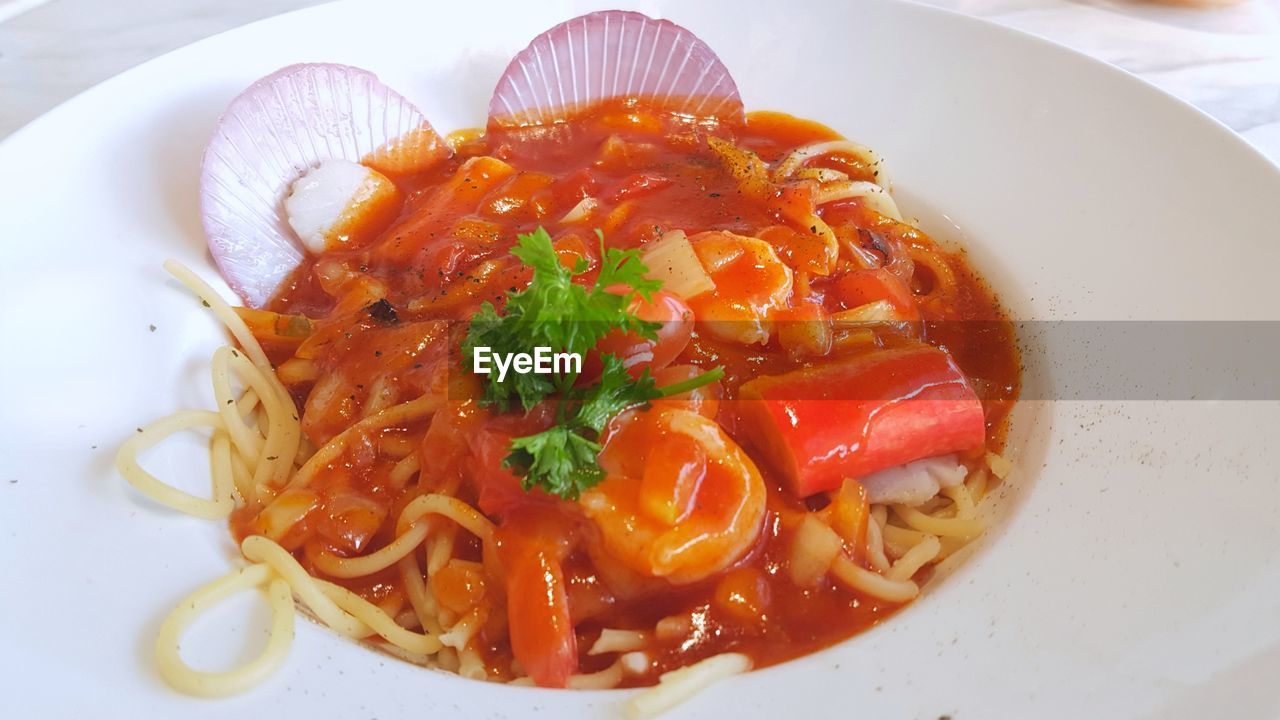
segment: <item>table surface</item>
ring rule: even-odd
[[[927,0],[932,4],[1030,32],[1123,68],[1202,109],[1230,127],[1273,160],[1280,164],[1280,0],[1249,0],[1224,8],[1196,9],[1114,0]],[[0,0],[0,139],[78,93],[137,64],[197,40],[269,16],[316,4],[316,0],[113,0],[108,9],[98,0]]]

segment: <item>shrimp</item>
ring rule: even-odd
[[[716,290],[688,300],[699,322],[710,334],[722,339],[745,344],[767,344],[773,329],[773,313],[786,305],[792,293],[793,272],[779,257],[774,247],[764,240],[723,231],[709,231],[695,235],[689,239],[700,260],[715,283]]]
[[[687,584],[706,578],[734,564],[752,547],[761,530],[765,513],[766,488],[760,473],[748,456],[727,436],[715,421],[683,407],[668,405],[629,412],[616,419],[606,431],[600,461],[608,476],[580,497],[586,515],[597,525],[604,552],[627,568],[643,576],[663,578],[674,584]]]

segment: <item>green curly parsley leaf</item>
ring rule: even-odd
[[[584,356],[605,334],[616,329],[653,339],[660,324],[641,320],[628,310],[634,293],[647,298],[662,285],[659,281],[646,278],[647,270],[637,250],[604,249],[601,235],[601,268],[595,283],[590,286],[573,281],[588,271],[584,260],[573,271],[563,265],[546,230],[540,227],[532,233],[520,235],[511,253],[534,271],[532,280],[526,289],[509,293],[502,315],[486,301],[471,321],[461,348],[469,371],[474,369],[474,348],[489,347],[494,354],[531,353],[536,347],[547,347],[553,352],[570,352]],[[556,391],[565,392],[578,378],[573,375],[549,375],[510,373],[500,383],[492,372],[485,382],[481,405],[507,412],[516,399],[527,411]]]
[[[529,353],[538,347],[585,356],[607,332],[617,330],[654,339],[661,324],[642,320],[628,310],[634,294],[649,299],[662,283],[648,278],[639,251],[605,248],[601,234],[601,266],[593,285],[573,281],[588,271],[586,260],[570,270],[563,265],[546,230],[540,228],[531,234],[520,235],[511,253],[534,271],[529,287],[509,294],[502,314],[490,303],[485,303],[471,319],[462,347],[467,371],[474,371],[474,348],[489,347],[494,354]],[[538,487],[562,498],[573,499],[602,480],[605,474],[598,464],[599,437],[608,421],[622,411],[660,397],[683,393],[724,377],[720,366],[693,379],[659,389],[646,369],[637,379],[631,377],[618,357],[603,354],[600,379],[587,387],[576,386],[577,374],[544,375],[510,372],[501,383],[493,372],[485,379],[480,405],[506,412],[517,400],[526,411],[557,394],[557,423],[545,431],[513,439],[504,465],[517,472],[526,491]]]

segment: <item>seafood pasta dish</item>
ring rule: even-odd
[[[977,508],[1010,468],[1002,453],[1008,412],[1018,396],[1020,367],[1012,326],[961,250],[935,242],[899,212],[880,156],[817,122],[774,111],[746,111],[733,79],[708,46],[682,27],[631,12],[609,11],[578,17],[539,35],[498,80],[485,127],[441,136],[407,100],[358,67],[321,64],[292,65],[254,83],[228,106],[204,155],[201,210],[212,257],[239,301],[233,305],[181,264],[165,264],[227,327],[235,341],[212,356],[213,409],[184,411],[142,428],[121,449],[116,466],[137,489],[172,508],[228,523],[244,561],[179,604],[162,626],[155,651],[162,676],[177,689],[201,696],[246,691],[287,658],[297,607],[330,629],[416,663],[476,679],[559,688],[655,687],[629,701],[636,715],[652,714],[718,677],[777,663],[838,643],[888,618],[918,595],[936,565],[984,532]],[[197,670],[178,654],[179,637],[196,616],[233,591],[265,591],[272,609],[271,633],[259,657],[230,671]],[[210,432],[212,495],[192,496],[143,470],[138,454],[173,433],[196,427]]]

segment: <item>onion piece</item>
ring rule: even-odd
[[[647,246],[642,257],[644,264],[648,267],[650,277],[663,281],[663,290],[673,293],[685,300],[715,290],[716,285],[700,261],[685,233],[679,230],[666,232],[659,240]]]
[[[843,546],[842,539],[836,531],[812,515],[807,513],[796,528],[792,539],[787,567],[792,580],[798,587],[815,587],[826,574]]]
[[[560,223],[565,224],[570,224],[579,222],[590,216],[598,206],[599,202],[596,198],[590,197],[584,197],[560,219]]]
[[[850,156],[871,167],[879,184],[883,185],[887,184],[881,173],[882,169],[882,161],[878,154],[866,146],[847,140],[834,140],[815,143],[798,148],[787,155],[774,168],[774,178],[779,181],[789,179],[811,159],[830,154],[842,154]]]
[[[818,205],[849,199],[860,198],[868,208],[880,214],[902,223],[902,216],[896,204],[887,191],[877,184],[865,181],[845,181],[847,182],[833,183],[819,188],[816,201]]]
[[[743,122],[743,106],[734,80],[714,52],[691,32],[667,20],[658,20],[633,11],[609,10],[582,15],[560,24],[536,37],[529,46],[514,57],[499,80],[489,105],[489,126],[537,126],[563,122],[574,113],[601,100],[613,98],[645,98],[659,101],[664,110],[696,122]]]
[[[204,154],[201,178],[201,205],[203,224],[213,258],[230,287],[252,307],[262,307],[303,257],[303,249],[284,216],[282,202],[290,186],[304,171],[331,157],[364,164],[386,174],[417,173],[451,152],[415,107],[364,69],[332,64],[301,64],[287,67],[258,80],[233,100],[219,120]]]
[[[879,300],[847,310],[831,313],[830,318],[835,327],[842,328],[854,327],[869,324],[900,322],[904,320],[891,302],[887,300]]]
[[[796,179],[812,179],[817,181],[821,184],[840,182],[849,180],[848,174],[840,171],[828,168],[802,168],[796,171],[793,176]]]

